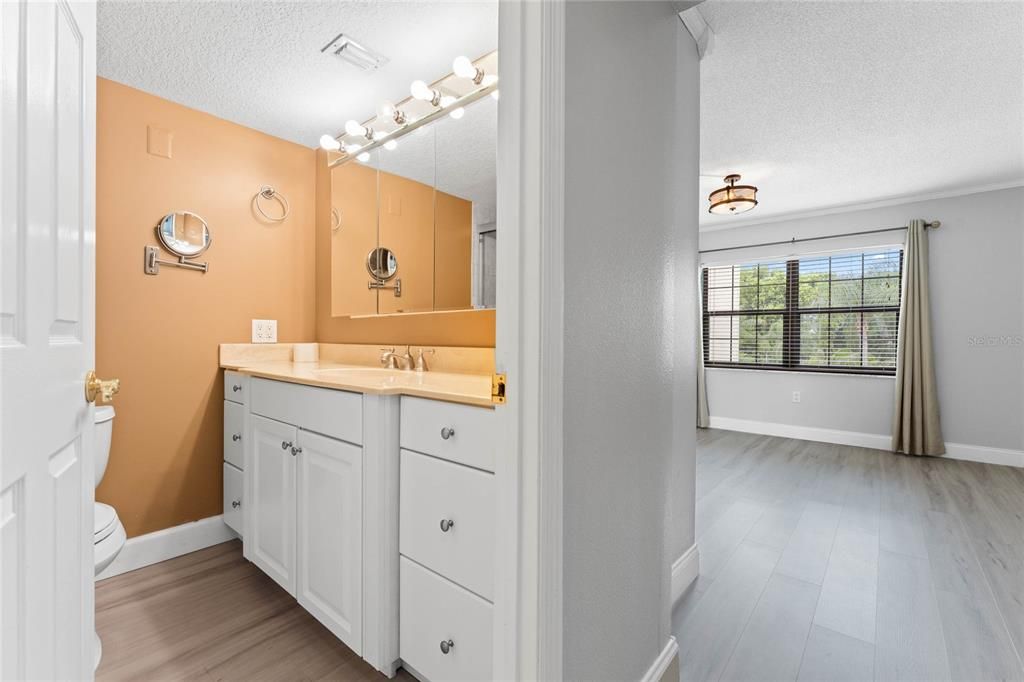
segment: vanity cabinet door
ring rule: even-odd
[[[296,592],[296,527],[295,523],[296,489],[297,429],[292,426],[252,414],[250,421],[250,436],[247,440],[252,449],[249,463],[252,470],[247,472],[250,483],[246,517],[245,556],[294,596]]]
[[[362,447],[300,430],[298,440],[301,450],[296,458],[298,467],[298,602],[357,654],[362,651]]]

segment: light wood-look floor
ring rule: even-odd
[[[699,431],[696,518],[701,573],[672,616],[680,646],[682,680],[1024,680],[1024,470],[944,459],[906,457],[875,450],[712,430]]]
[[[240,541],[232,541],[100,582],[96,588],[97,630],[102,640],[103,656],[96,678],[102,682],[113,680],[329,680],[385,682],[386,678],[338,640],[260,570],[242,558]],[[403,670],[395,679],[412,680]]]

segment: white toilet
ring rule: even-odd
[[[99,574],[111,564],[126,544],[126,532],[113,507],[96,501],[94,511],[94,551],[95,575]],[[96,445],[95,452],[95,485],[98,486],[104,475],[108,463],[112,434],[112,421],[115,415],[113,406],[96,406],[95,411]],[[98,667],[102,653],[101,643],[97,633],[95,639],[95,666]]]

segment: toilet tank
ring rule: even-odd
[[[112,421],[115,415],[114,407],[107,405],[95,407],[95,486],[99,485],[105,473],[109,458],[112,434]]]

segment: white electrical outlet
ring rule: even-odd
[[[799,391],[794,391],[792,394],[792,402],[795,403],[800,403],[801,401],[801,392]]]
[[[277,320],[262,320],[252,319],[252,343],[277,343]]]

